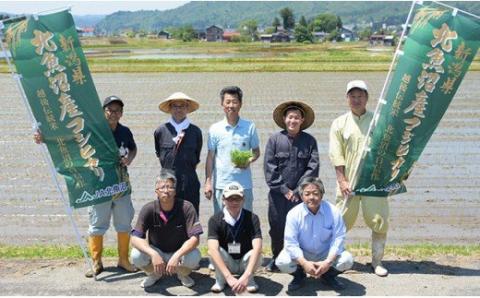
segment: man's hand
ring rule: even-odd
[[[245,164],[241,165],[235,165],[234,167],[242,169],[247,169],[254,160],[254,157],[250,157]]]
[[[37,128],[37,130],[33,135],[34,142],[37,144],[40,144],[44,142],[43,140],[43,136],[41,132]]]
[[[157,275],[162,276],[165,274],[166,270],[166,265],[162,257],[157,253],[156,252],[154,256],[152,256],[152,266],[153,264],[154,271]]]
[[[284,195],[286,199],[290,201],[295,202],[299,201],[301,199],[291,190],[290,190]]]
[[[237,293],[241,293],[245,291],[248,284],[249,277],[245,274],[243,274],[238,280],[237,278],[237,283],[232,287],[231,287],[233,292]]]
[[[317,269],[314,263],[310,261],[305,261],[305,262],[302,266],[306,274],[307,273],[311,275],[311,276],[315,276],[316,272],[316,268]]]
[[[211,183],[210,181],[206,181],[205,183],[204,190],[205,197],[209,200],[211,199],[212,195],[213,192]]]
[[[321,275],[322,275],[328,271],[330,267],[330,263],[329,262],[325,260],[325,261],[314,262],[314,265],[316,268],[314,277],[317,278],[321,277]]]
[[[229,285],[232,290],[233,290],[236,285],[238,284],[238,279],[234,277],[234,276],[230,274],[226,279],[227,284]]]
[[[350,187],[349,182],[346,180],[341,180],[343,181],[339,181],[339,185],[341,192],[344,197],[348,197],[351,193],[352,191]]]
[[[166,272],[168,275],[172,275],[176,273],[178,265],[180,261],[180,258],[179,258],[174,254],[170,259],[167,264],[166,268]]]
[[[129,156],[124,156],[126,157],[122,157],[120,161],[121,165],[126,167],[130,165],[132,161],[127,157]]]

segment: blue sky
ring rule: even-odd
[[[113,13],[120,10],[126,11],[149,10],[163,10],[175,8],[189,2],[187,1],[118,1],[91,1],[89,0],[79,1],[11,1],[0,0],[0,12],[5,12],[17,14],[31,14],[49,10],[54,10],[60,8],[71,7],[71,11],[73,15],[104,15]]]

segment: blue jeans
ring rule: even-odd
[[[114,200],[91,206],[88,208],[89,218],[89,227],[88,231],[89,235],[104,235],[110,226],[110,220],[113,214],[113,224],[117,232],[131,232],[131,225],[134,215],[134,210],[130,195],[126,195],[122,197]]]
[[[222,199],[223,195],[223,189],[215,189],[214,193],[214,197],[212,201],[213,202],[214,210],[214,215],[222,210],[223,210],[223,203]],[[252,189],[244,189],[244,203],[243,208],[252,212],[253,212],[253,193]]]

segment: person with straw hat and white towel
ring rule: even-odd
[[[283,248],[285,226],[287,214],[291,209],[302,202],[297,190],[298,182],[305,177],[317,177],[319,173],[319,157],[317,143],[314,137],[303,131],[313,124],[315,116],[312,108],[304,102],[298,101],[287,101],[278,105],[273,112],[273,118],[275,122],[282,130],[272,135],[269,139],[265,148],[264,167],[265,180],[270,189],[268,196],[268,218],[270,226],[271,247],[273,256],[271,261],[266,268],[268,272],[279,271],[275,264],[275,260]]]
[[[389,209],[387,197],[375,197],[354,195],[350,184],[354,175],[355,168],[361,158],[362,152],[367,136],[368,129],[374,114],[366,109],[368,98],[368,89],[366,83],[361,80],[353,80],[348,83],[346,93],[347,101],[350,107],[350,111],[336,118],[331,125],[329,141],[329,155],[331,162],[335,168],[337,179],[337,207],[341,210],[343,218],[345,222],[347,232],[352,228],[356,220],[361,205],[364,219],[366,224],[372,231],[372,268],[375,274],[379,276],[387,276],[388,272],[381,262],[383,258],[388,228]]]
[[[191,202],[195,208],[198,215],[199,213],[200,191],[200,183],[195,169],[200,161],[200,155],[203,143],[202,134],[200,128],[190,122],[186,115],[195,111],[199,108],[199,104],[196,100],[181,92],[175,92],[159,104],[159,109],[163,112],[171,115],[167,122],[160,125],[154,132],[155,150],[156,154],[159,159],[162,168],[173,170],[177,179],[176,188],[177,197]]]

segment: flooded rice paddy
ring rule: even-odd
[[[320,175],[326,186],[326,199],[332,200],[335,189],[335,173],[327,157],[329,127],[332,120],[347,110],[344,94],[346,83],[350,80],[359,78],[368,81],[371,90],[369,108],[374,109],[386,75],[382,73],[192,73],[157,74],[94,74],[94,80],[100,98],[113,94],[122,98],[126,104],[122,123],[132,128],[138,147],[138,155],[129,170],[133,187],[133,201],[137,214],[142,205],[154,198],[153,183],[160,167],[154,151],[153,130],[169,117],[158,110],[158,103],[175,91],[182,91],[197,99],[202,106],[189,118],[203,130],[205,145],[208,126],[223,117],[218,92],[225,85],[239,85],[244,91],[244,101],[241,116],[256,121],[262,152],[269,136],[278,129],[272,119],[272,111],[279,102],[289,99],[301,99],[311,104],[316,112],[315,124],[308,130],[318,141],[321,160]],[[390,198],[390,222],[389,243],[401,244],[410,243],[478,244],[480,233],[480,197],[478,189],[480,182],[480,100],[480,72],[470,72],[465,78],[458,92],[407,182],[408,193]],[[52,243],[75,244],[75,236],[39,146],[32,142],[31,124],[16,85],[10,75],[2,74],[0,78],[0,100],[2,104],[0,111],[0,243],[26,245]],[[263,179],[263,156],[253,165],[254,193],[254,210],[261,218],[264,239],[269,243],[267,213],[267,187]],[[370,236],[360,213],[355,227],[348,235],[348,243],[367,242]],[[73,211],[73,215],[82,236],[86,235],[88,219],[87,208]],[[200,217],[206,234],[206,225],[213,208],[211,202],[201,197]],[[197,170],[203,183],[206,148],[204,144],[201,162]],[[114,243],[114,233],[110,229],[106,242]],[[206,240],[205,234],[202,238],[203,245]]]

